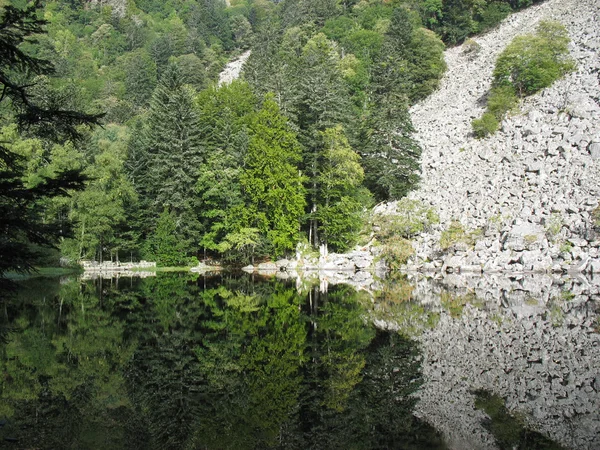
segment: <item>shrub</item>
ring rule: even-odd
[[[471,58],[479,54],[481,50],[481,47],[479,43],[478,43],[473,39],[468,39],[464,42],[463,47],[463,53],[467,55]]]
[[[462,241],[466,238],[466,234],[464,228],[460,222],[454,221],[450,225],[448,229],[441,234],[440,239],[440,247],[444,250],[446,250],[455,244]]]
[[[600,230],[600,206],[598,206],[591,212],[593,222],[593,226],[596,230]]]
[[[514,108],[519,103],[514,88],[511,86],[495,86],[491,91],[487,101],[487,111],[492,114],[500,122],[505,115],[505,114]]]
[[[479,119],[474,119],[472,122],[472,127],[475,137],[479,138],[483,138],[489,135],[493,134],[498,130],[499,126],[499,122],[496,118],[492,113],[487,112]]]
[[[393,236],[386,240],[382,248],[381,256],[385,259],[390,269],[397,269],[404,265],[407,261],[414,253],[414,249],[410,241],[398,236]]]
[[[441,233],[439,245],[442,250],[447,250],[451,247],[459,243],[463,243],[470,247],[474,246],[475,242],[483,236],[483,229],[475,229],[468,232],[465,230],[461,223],[457,221],[453,221],[450,225],[448,229]]]
[[[497,60],[494,72],[494,85],[508,85],[513,87],[520,97],[530,95],[550,85],[565,74],[574,69],[574,63],[569,57],[568,48],[569,38],[566,30],[560,23],[549,21],[540,22],[536,35],[517,36],[500,55]]]
[[[482,138],[494,133],[505,114],[516,106],[519,97],[531,95],[550,85],[555,81],[574,69],[574,62],[570,59],[568,49],[569,39],[566,29],[559,23],[551,21],[542,21],[539,26],[535,35],[525,35],[516,37],[498,57],[495,68],[493,86],[487,101],[487,110],[481,118],[473,120],[472,125],[474,134],[477,138]]]
[[[373,225],[380,227],[377,236],[381,241],[397,235],[407,239],[425,231],[434,224],[439,223],[439,218],[433,209],[425,206],[419,201],[404,198],[398,201],[396,208],[397,213],[394,215],[378,215],[373,218]]]

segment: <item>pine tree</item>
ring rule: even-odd
[[[233,226],[236,222],[232,216],[244,203],[240,183],[240,177],[248,145],[247,117],[254,112],[257,100],[247,83],[235,80],[233,83],[217,88],[207,89],[198,95],[197,102],[200,112],[200,124],[207,155],[206,160],[200,167],[196,190],[201,203],[200,216],[203,232],[200,244],[205,250],[219,250],[219,245],[228,233],[236,231]]]
[[[166,206],[158,219],[155,230],[147,239],[145,252],[147,257],[156,261],[159,266],[176,266],[185,264],[186,258],[186,243],[177,232],[176,218],[173,212],[170,212]]]
[[[63,109],[55,102],[45,105],[34,96],[32,78],[38,75],[51,75],[55,69],[49,61],[32,56],[36,34],[44,33],[45,20],[38,19],[39,2],[35,2],[24,9],[5,4],[0,12],[0,89],[2,93],[0,100],[4,114],[15,118],[21,130],[26,129],[47,141],[77,140],[81,137],[79,125],[90,125],[97,124],[101,116],[88,115],[77,111]],[[79,170],[67,170],[45,177],[33,186],[27,186],[23,179],[25,169],[22,159],[8,148],[4,143],[0,143],[0,289],[4,283],[4,275],[8,270],[31,271],[34,255],[29,244],[53,245],[64,230],[63,224],[48,221],[39,205],[41,201],[66,195],[68,189],[82,189],[84,178]]]
[[[365,173],[365,183],[377,200],[399,199],[417,184],[419,178],[418,172],[421,149],[411,137],[413,130],[408,109],[411,96],[415,89],[411,58],[411,51],[415,30],[410,13],[403,7],[395,8],[390,25],[386,33],[381,56],[373,77],[370,110],[363,124],[361,132],[361,149],[362,163]]]
[[[319,245],[317,225],[315,221],[318,198],[317,178],[320,170],[320,158],[321,154],[320,139],[320,133],[326,129],[348,122],[349,96],[339,68],[339,56],[333,42],[327,40],[324,34],[320,33],[307,42],[302,51],[301,68],[297,83],[297,96],[294,102],[294,108],[293,115],[296,119],[296,124],[300,130],[299,139],[303,147],[303,155],[302,168],[308,177],[307,189],[309,193],[310,208],[309,237],[312,245]]]
[[[398,199],[404,196],[417,185],[419,178],[421,148],[411,136],[413,130],[406,101],[390,92],[389,94],[380,96],[363,126],[361,140],[363,144],[361,153],[366,185],[378,201]]]

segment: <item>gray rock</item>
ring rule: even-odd
[[[599,159],[600,157],[600,143],[598,142],[593,142],[588,145],[588,151],[593,159]]]

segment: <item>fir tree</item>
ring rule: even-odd
[[[185,238],[197,242],[199,238],[199,226],[197,218],[197,202],[194,194],[199,168],[203,161],[204,152],[200,132],[200,123],[193,99],[194,93],[192,89],[185,85],[176,66],[170,64],[153,95],[145,129],[144,144],[148,166],[146,179],[142,181],[143,189],[153,205],[155,211],[169,208],[180,220],[180,230]]]

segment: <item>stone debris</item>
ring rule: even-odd
[[[236,59],[228,63],[223,70],[219,75],[219,79],[218,84],[220,86],[225,84],[229,84],[233,81],[237,79],[240,75],[244,65],[250,56],[251,52],[252,51],[248,50]]]
[[[600,268],[599,238],[593,226],[593,212],[598,206],[600,191],[600,27],[600,3],[596,0],[548,0],[509,17],[496,29],[475,39],[482,49],[475,55],[466,53],[462,47],[449,48],[445,54],[448,70],[438,90],[411,110],[416,136],[423,148],[421,186],[410,197],[432,207],[440,217],[440,224],[415,239],[416,256],[409,261],[408,270],[427,271],[431,270],[503,272],[559,272],[580,271],[597,273]],[[478,141],[471,134],[471,120],[482,115],[485,106],[483,101],[490,87],[496,57],[515,36],[533,32],[542,19],[557,20],[566,26],[571,37],[570,52],[577,65],[577,70],[521,103],[520,112],[506,118],[496,135]],[[466,231],[478,230],[480,236],[473,245],[459,244],[443,251],[438,243],[452,221],[460,221]],[[394,212],[395,203],[378,205],[378,213]]]

